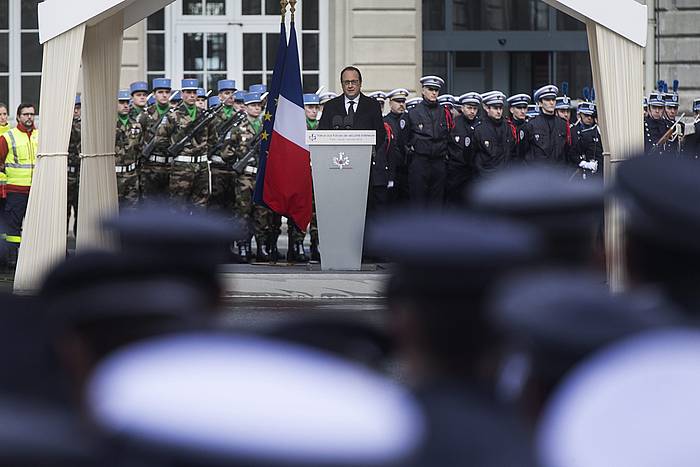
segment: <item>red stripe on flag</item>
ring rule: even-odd
[[[264,182],[264,201],[273,211],[291,218],[298,227],[305,231],[310,223],[312,215],[312,181],[309,151],[297,145],[275,131],[270,145]]]

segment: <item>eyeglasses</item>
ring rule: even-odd
[[[345,86],[349,86],[351,85],[356,86],[360,84],[360,81],[358,80],[346,80],[341,83]]]

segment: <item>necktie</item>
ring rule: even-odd
[[[348,115],[349,119],[351,122],[354,121],[354,117],[355,113],[354,106],[355,102],[353,101],[349,101]]]

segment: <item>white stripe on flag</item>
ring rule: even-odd
[[[288,100],[280,94],[277,106],[274,125],[274,131],[280,134],[290,141],[308,151],[309,149],[305,142],[306,140],[306,121],[305,112],[303,108]]]

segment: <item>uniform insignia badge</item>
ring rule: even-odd
[[[420,123],[418,125],[419,130],[422,130],[423,129],[423,125],[424,124]]]
[[[539,134],[535,134],[534,136],[536,141],[539,141],[540,137],[540,135]]]
[[[490,142],[487,140],[485,140],[484,143],[485,147],[488,148],[490,147]]]
[[[400,128],[403,129],[404,129],[406,125],[406,121],[403,119],[401,119],[400,122]]]
[[[460,139],[460,138],[459,136],[455,136],[455,142],[456,142],[458,143]]]
[[[520,140],[524,140],[525,136],[524,130],[520,130],[519,136],[520,138]]]
[[[465,145],[465,147],[469,147],[471,142],[471,138],[469,137],[465,137],[464,141]]]

